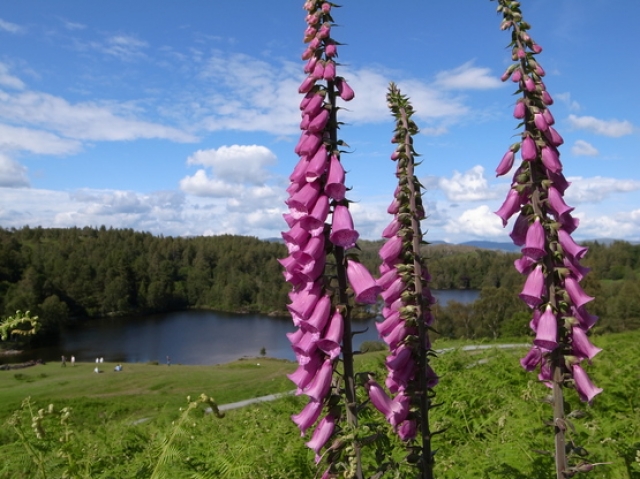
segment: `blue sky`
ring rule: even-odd
[[[232,233],[274,238],[287,227],[282,218],[288,176],[298,159],[293,151],[299,135],[298,84],[302,81],[304,14],[301,1],[150,1],[23,0],[6,3],[0,11],[0,227],[113,226],[173,236]],[[517,132],[512,114],[514,85],[498,81],[510,61],[509,32],[500,31],[495,1],[421,2],[413,0],[346,2],[335,11],[332,35],[340,43],[338,70],[354,88],[357,97],[340,111],[341,138],[351,146],[351,153],[343,155],[356,226],[364,238],[377,239],[390,218],[385,211],[395,187],[391,119],[384,102],[387,85],[392,80],[412,99],[421,133],[414,141],[423,161],[417,171],[425,186],[427,240],[458,242],[477,240],[510,241],[495,214],[509,187],[510,175],[496,179],[493,171]],[[626,0],[612,8],[609,0],[522,0],[523,17],[532,25],[531,35],[544,49],[537,59],[547,72],[545,83],[555,102],[551,109],[565,143],[560,150],[565,174],[572,182],[565,198],[582,222],[573,237],[640,240],[640,100],[637,93],[640,65],[634,46],[638,43],[639,2]]]

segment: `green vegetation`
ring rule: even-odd
[[[176,309],[198,308],[231,311],[281,313],[286,310],[288,287],[284,281],[278,259],[287,256],[284,245],[255,238],[229,235],[188,238],[159,237],[129,230],[83,228],[49,229],[25,227],[21,229],[0,229],[0,318],[12,315],[18,310],[29,310],[40,318],[40,330],[55,333],[58,325],[72,318],[80,319],[120,314],[139,314]],[[435,244],[425,246],[432,289],[480,289],[479,301],[470,305],[452,303],[447,307],[435,306],[437,328],[443,336],[453,338],[500,338],[526,335],[529,311],[517,297],[525,280],[512,266],[518,255],[463,246]],[[596,242],[588,244],[590,250],[584,262],[593,269],[582,284],[586,291],[597,299],[589,305],[589,311],[600,316],[597,332],[618,332],[640,328],[640,246],[617,241],[608,246]],[[373,272],[381,261],[376,254],[382,242],[360,241],[361,261]]]
[[[75,408],[95,410],[97,414],[94,419],[100,423],[98,417],[132,420],[155,415],[164,410],[177,411],[188,395],[195,397],[202,393],[212,396],[220,405],[291,389],[291,384],[286,375],[294,370],[296,366],[288,361],[265,358],[260,358],[258,363],[248,359],[222,365],[208,366],[153,365],[136,363],[125,364],[121,373],[114,372],[115,363],[99,363],[101,374],[93,373],[96,363],[76,363],[75,367],[61,367],[57,362],[18,370],[0,371],[0,421],[4,420],[13,410],[17,409],[24,398],[30,396],[33,402],[40,404],[50,403],[70,405]]]
[[[248,360],[217,366],[159,366],[125,363],[123,373],[113,373],[112,364],[103,364],[104,374],[91,373],[94,363],[62,368],[56,363],[15,371],[0,371],[0,479],[39,477],[38,462],[31,459],[24,441],[38,454],[47,477],[63,477],[63,471],[72,471],[68,477],[97,478],[150,477],[163,457],[155,477],[182,478],[226,478],[267,479],[315,477],[312,452],[306,448],[289,416],[303,407],[304,400],[294,396],[228,411],[223,419],[203,413],[204,407],[198,403],[187,412],[186,395],[196,398],[204,391],[221,404],[292,389],[284,374],[295,369],[294,363],[260,358],[259,363]],[[551,438],[542,422],[548,418],[549,408],[542,401],[549,392],[517,363],[526,350],[490,350],[444,353],[436,361],[441,379],[437,399],[444,404],[433,412],[434,429],[446,429],[433,440],[438,449],[436,475],[441,478],[550,479],[552,457],[535,452],[552,450]],[[593,337],[593,342],[604,349],[588,372],[604,391],[591,406],[583,405],[585,417],[576,422],[573,437],[589,451],[591,460],[612,464],[597,466],[590,478],[640,479],[640,383],[637,368],[640,331]],[[372,371],[382,377],[383,353],[377,352],[357,356],[359,371]],[[383,420],[363,411],[363,428],[388,431]],[[389,433],[389,458],[401,457],[403,449]],[[46,434],[40,440],[31,424],[39,409],[43,410],[38,423]],[[437,341],[436,350],[466,343],[458,341]],[[14,424],[19,423],[25,440],[19,440]],[[22,399],[31,395],[31,401],[21,410]],[[367,449],[365,463],[375,452]]]

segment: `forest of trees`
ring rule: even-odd
[[[285,313],[289,288],[283,280],[282,269],[277,260],[288,254],[283,244],[250,237],[228,235],[189,238],[159,237],[129,229],[85,228],[51,229],[25,227],[21,229],[0,229],[0,318],[9,316],[20,310],[40,316],[44,331],[56,331],[61,323],[111,315],[136,314],[195,308],[240,312]],[[527,335],[530,312],[517,297],[525,279],[512,267],[517,254],[436,243],[425,247],[433,289],[476,289],[481,291],[478,301],[470,305],[453,302],[446,307],[435,305],[437,331],[447,336],[472,338]],[[592,269],[583,282],[584,289],[595,298],[588,310],[601,317],[596,330],[603,332],[640,328],[640,246],[620,241],[611,244],[589,243],[590,250],[584,263]],[[381,242],[360,241],[360,260],[374,272],[379,264],[377,254]]]

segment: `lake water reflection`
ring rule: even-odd
[[[265,348],[268,356],[293,360],[295,357],[285,334],[295,330],[290,319],[251,314],[244,315],[205,311],[183,311],[140,317],[93,320],[77,328],[71,328],[63,332],[58,345],[29,352],[28,357],[12,358],[12,361],[41,358],[47,361],[59,361],[62,354],[68,357],[74,355],[77,361],[94,361],[96,357],[102,357],[109,362],[138,362],[157,361],[164,364],[168,355],[173,364],[217,364],[232,361],[244,356],[259,357],[261,348]],[[466,303],[472,302],[478,297],[479,291],[455,291],[435,291],[440,305],[452,300]],[[355,323],[354,330],[369,330],[353,338],[357,349],[364,340],[379,340],[373,319]]]

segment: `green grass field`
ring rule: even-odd
[[[74,366],[61,367],[60,363],[50,363],[18,370],[0,371],[0,420],[6,419],[21,403],[24,398],[29,396],[38,403],[72,403],[79,408],[88,405],[95,408],[103,406],[105,413],[119,417],[141,415],[145,417],[162,409],[176,410],[183,405],[187,396],[197,396],[202,393],[210,395],[220,404],[229,403],[277,392],[282,392],[292,389],[286,374],[295,370],[296,365],[288,361],[265,358],[240,360],[229,364],[210,366],[196,366],[135,364],[124,364],[121,372],[114,372],[115,363],[100,363],[101,374],[93,373],[96,363],[78,363]]]
[[[78,364],[74,368],[51,364],[14,371],[0,371],[0,478],[61,477],[65,470],[70,478],[236,478],[263,479],[316,477],[313,455],[289,417],[305,406],[304,398],[294,396],[230,411],[222,419],[194,410],[187,416],[179,410],[187,405],[186,396],[210,395],[222,404],[293,389],[285,374],[295,369],[295,363],[262,358],[215,366],[178,366],[125,364],[122,373],[113,372],[113,364],[102,364],[103,374],[92,373],[95,364]],[[447,431],[435,437],[437,478],[553,479],[552,457],[535,453],[553,448],[549,428],[542,423],[551,414],[550,407],[541,401],[549,392],[532,374],[524,372],[517,361],[524,350],[487,350],[470,352],[448,352],[432,362],[441,379],[436,398],[444,404],[432,412],[432,425]],[[590,407],[579,402],[573,390],[566,393],[572,406],[581,408],[587,415],[575,421],[574,441],[588,450],[592,462],[612,462],[589,473],[591,478],[640,479],[640,331],[593,338],[594,342],[604,349],[586,369],[603,391]],[[358,370],[379,371],[384,354],[374,353],[358,356]],[[36,406],[12,417],[22,417],[21,429],[26,440],[20,441],[10,418],[28,395]],[[42,413],[43,440],[35,438],[30,417],[53,402],[55,413]],[[384,422],[366,409],[360,422],[367,427]],[[391,436],[389,457],[402,458],[402,446]],[[72,407],[68,425],[61,424],[59,409]],[[436,343],[435,349],[451,346],[447,343]],[[365,452],[365,463],[372,461],[371,453]],[[151,418],[144,423],[135,423],[140,418]],[[33,450],[27,453],[25,441]]]

